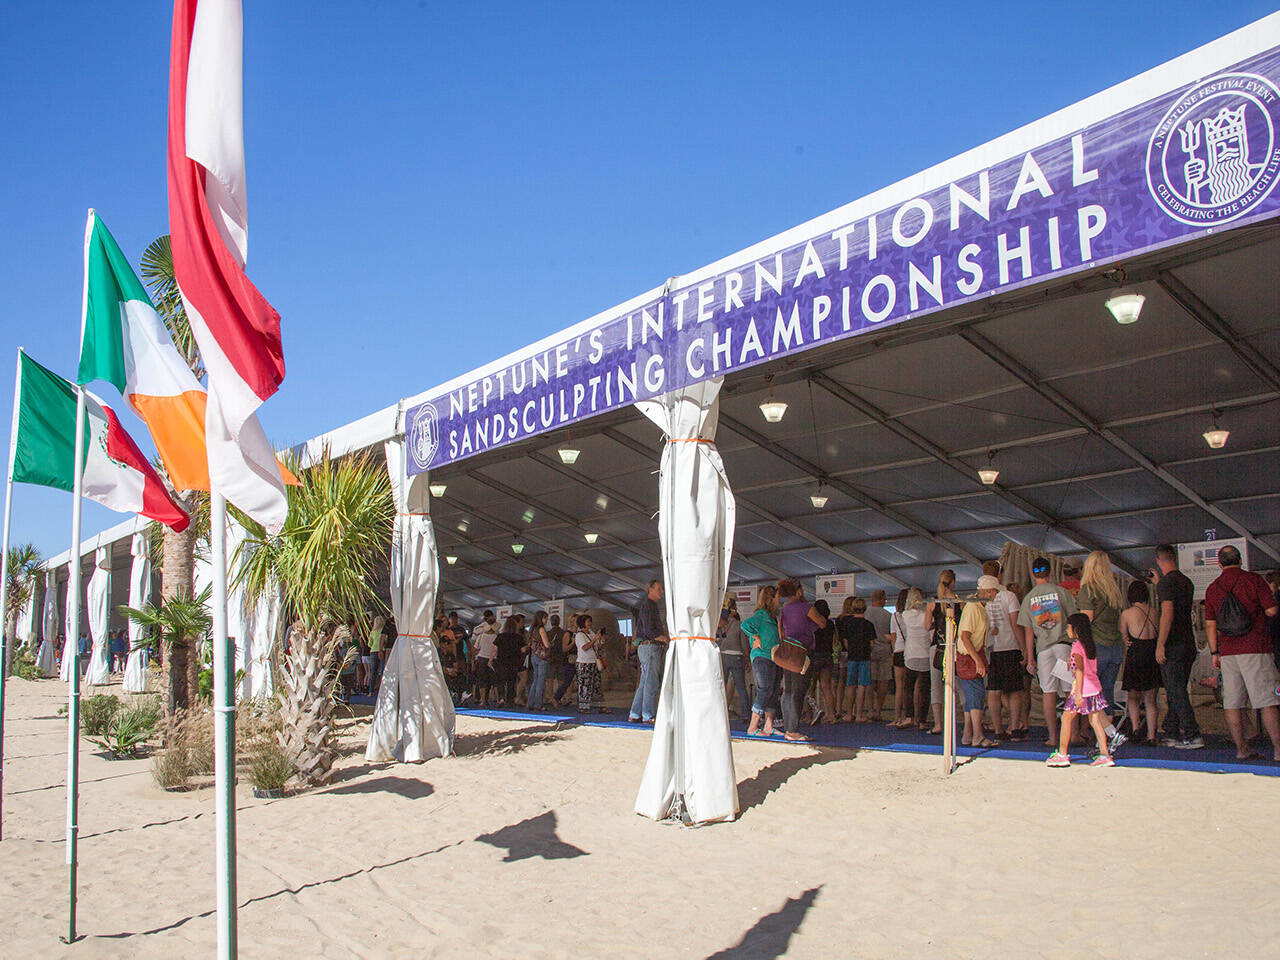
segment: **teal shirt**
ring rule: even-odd
[[[781,642],[776,617],[765,609],[757,609],[753,614],[741,623],[742,632],[747,636],[750,643],[750,655],[752,659],[771,659],[772,650]],[[754,644],[757,637],[760,642],[759,648]]]

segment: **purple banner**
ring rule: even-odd
[[[1216,75],[980,169],[894,206],[866,215],[693,284],[682,286],[576,336],[406,410],[409,472],[416,474],[696,382],[1008,289],[1087,269],[1109,261],[1276,214],[1280,196],[1272,192],[1280,173],[1280,50],[1273,49]]]

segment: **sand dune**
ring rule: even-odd
[[[333,786],[282,800],[255,800],[243,784],[238,807],[241,956],[258,958],[507,957],[531,958],[984,957],[1006,953],[1044,957],[1242,957],[1271,955],[1280,932],[1271,889],[1279,850],[1274,779],[1132,769],[1050,771],[1035,763],[979,759],[944,781],[937,758],[735,742],[744,813],[737,823],[697,829],[648,822],[630,812],[649,737],[635,730],[572,728],[462,717],[457,758],[415,766],[365,764],[362,720],[344,726],[347,752]],[[65,902],[62,685],[11,680],[6,708],[5,839],[0,846],[0,957],[210,957],[213,944],[213,792],[163,793],[151,781],[149,761],[107,761],[86,744],[82,765],[80,944],[64,946]]]

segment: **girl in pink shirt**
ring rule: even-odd
[[[1053,767],[1065,767],[1070,765],[1069,749],[1074,721],[1077,715],[1087,716],[1096,736],[1100,754],[1092,761],[1091,766],[1115,766],[1109,751],[1105,726],[1109,704],[1103,694],[1098,675],[1097,652],[1092,635],[1091,622],[1086,614],[1078,613],[1070,616],[1066,622],[1067,634],[1072,641],[1070,663],[1074,678],[1071,692],[1065,702],[1059,747],[1047,760],[1047,765]]]

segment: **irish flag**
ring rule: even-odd
[[[81,384],[101,379],[114,385],[148,427],[173,486],[179,490],[209,490],[209,480],[205,441],[206,392],[174,345],[170,335],[140,281],[102,220],[90,209],[85,234],[85,300],[78,379]]]
[[[75,460],[76,388],[19,351],[12,430],[10,471],[13,480],[73,491]],[[189,516],[176,502],[109,406],[85,391],[86,411],[83,459],[82,495],[111,509],[128,513],[137,513],[181,531],[189,525]]]

